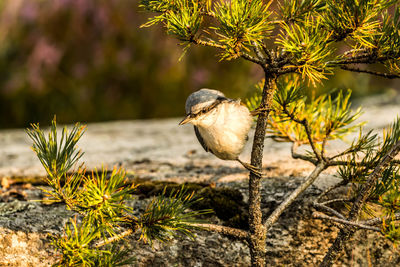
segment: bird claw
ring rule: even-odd
[[[258,177],[262,177],[262,171],[258,168],[250,164],[243,162],[242,161],[238,159],[238,162],[242,164],[242,166]]]
[[[250,113],[252,116],[256,116],[262,113],[268,113],[270,109],[266,107],[261,107],[261,106],[251,111]]]

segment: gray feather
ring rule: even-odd
[[[199,142],[206,152],[209,152],[210,150],[205,143],[204,140],[201,135],[197,127],[195,126],[194,125],[194,130],[197,138]]]
[[[193,93],[187,98],[185,106],[186,114],[194,114],[198,112],[204,108],[213,104],[216,100],[226,99],[223,93],[219,91],[210,89],[206,89],[204,88]]]

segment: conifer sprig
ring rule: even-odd
[[[196,224],[204,222],[195,217],[209,212],[208,210],[192,211],[188,208],[196,202],[193,191],[190,193],[186,190],[179,190],[168,195],[164,191],[162,195],[152,201],[142,216],[138,219],[133,214],[133,208],[129,206],[127,201],[132,198],[137,185],[128,182],[125,171],[121,169],[115,169],[110,173],[104,168],[100,171],[94,170],[91,174],[86,172],[84,168],[78,168],[75,172],[71,171],[82,154],[76,147],[78,140],[83,135],[84,126],[75,125],[69,133],[66,126],[58,140],[56,122],[54,118],[51,126],[48,139],[38,125],[34,124],[26,131],[34,143],[33,148],[48,174],[46,181],[50,187],[42,189],[46,194],[50,201],[65,203],[68,209],[77,212],[81,217],[69,220],[64,229],[64,234],[53,237],[53,244],[60,253],[59,261],[55,265],[60,266],[121,266],[131,262],[135,259],[128,256],[129,252],[114,244],[128,233],[130,235],[139,230],[142,234],[142,239],[151,242],[156,239],[165,241],[178,234],[182,234],[194,237],[193,229],[201,229]],[[123,227],[128,227],[127,231],[120,233]]]
[[[163,193],[159,196],[153,199],[143,214],[139,218],[137,222],[141,232],[141,239],[150,243],[154,240],[167,241],[179,234],[194,238],[193,230],[201,228],[195,225],[204,222],[196,218],[201,215],[212,212],[209,210],[201,210],[193,211],[189,210],[193,204],[201,200],[200,198],[195,199],[194,192],[189,193],[186,189],[183,188],[177,191],[166,192],[166,188],[164,188]]]
[[[58,252],[60,253],[60,259],[54,266],[83,266],[87,267],[100,266],[122,266],[133,263],[135,261],[135,257],[129,256],[127,250],[121,250],[116,246],[104,247],[100,249],[94,246],[95,241],[99,235],[99,229],[91,225],[82,224],[77,222],[76,216],[74,219],[70,219],[65,226],[63,235],[57,237],[53,237],[53,244]]]
[[[32,124],[32,129],[27,129],[27,133],[34,143],[33,144],[32,148],[41,162],[48,174],[52,179],[56,179],[66,174],[82,156],[84,154],[76,149],[76,145],[83,134],[85,130],[85,126],[80,126],[78,122],[72,129],[70,133],[66,127],[63,128],[60,141],[57,137],[57,131],[56,120],[54,117],[47,139],[38,124]]]
[[[133,212],[132,208],[126,205],[127,200],[131,199],[137,185],[133,184],[127,184],[125,173],[122,169],[116,170],[115,168],[109,176],[104,169],[100,172],[95,171],[89,176],[85,177],[79,201],[79,205],[82,210],[84,210],[84,224],[92,225],[111,235],[115,235],[116,234],[114,230],[118,225],[129,220],[129,214]]]

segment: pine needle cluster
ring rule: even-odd
[[[48,174],[46,180],[48,187],[42,189],[46,196],[48,202],[64,203],[67,209],[74,211],[76,215],[74,219],[70,219],[66,224],[62,235],[53,236],[53,244],[59,253],[59,260],[55,265],[60,266],[120,266],[134,262],[135,258],[117,242],[126,235],[140,232],[143,240],[150,243],[154,240],[166,241],[181,234],[193,238],[195,229],[201,229],[195,225],[203,221],[197,217],[210,211],[206,210],[194,211],[190,210],[191,205],[197,201],[193,193],[182,189],[168,195],[165,191],[159,196],[155,198],[140,217],[133,216],[134,211],[128,200],[132,199],[138,185],[129,182],[123,169],[115,169],[110,172],[103,168],[101,171],[94,170],[90,173],[86,172],[83,164],[78,165],[78,161],[83,154],[76,146],[85,131],[85,126],[74,125],[70,131],[64,126],[60,137],[57,136],[57,125],[54,117],[47,138],[38,124],[32,124],[32,129],[27,129],[27,133],[33,142],[32,148]]]

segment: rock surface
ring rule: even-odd
[[[89,124],[86,133],[78,145],[85,153],[83,159],[89,169],[95,168],[121,166],[138,178],[144,180],[215,183],[217,187],[230,186],[241,191],[247,201],[247,174],[237,162],[223,161],[203,151],[190,126],[178,126],[179,118],[162,120],[129,121]],[[0,203],[0,266],[48,266],[55,262],[55,253],[51,247],[48,234],[60,233],[65,222],[72,214],[62,206],[41,204],[41,203],[10,198],[10,202]],[[328,170],[284,213],[276,224],[268,233],[267,248],[267,256],[268,266],[312,266],[319,263],[339,229],[335,225],[311,218],[311,208],[310,204],[315,196],[338,179],[333,176],[334,170]],[[248,248],[243,242],[230,239],[215,233],[199,232],[195,242],[182,238],[166,244],[155,243],[154,249],[138,240],[136,236],[131,237],[130,247],[137,258],[136,266],[248,266],[250,261]],[[263,198],[262,207],[264,214],[270,213],[302,180],[312,169],[312,165],[290,157],[290,144],[278,143],[266,138],[264,158]],[[42,176],[46,173],[29,147],[31,143],[22,129],[0,131],[0,182],[9,179],[29,179]],[[359,232],[347,245],[346,250],[337,266],[394,266],[400,263],[398,251],[387,241],[374,232]],[[384,106],[370,104],[361,119],[370,121],[366,128],[378,129],[387,126],[400,112],[400,105],[391,103]],[[20,198],[30,200],[40,198],[40,190],[34,187],[24,189],[25,195]],[[246,162],[250,158],[250,141],[241,158]],[[344,143],[331,144],[331,151],[345,148]],[[135,205],[141,205],[139,200]]]

